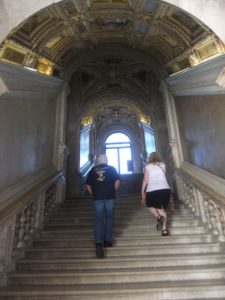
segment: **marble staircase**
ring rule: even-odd
[[[16,271],[9,275],[8,285],[0,290],[0,300],[72,300],[76,299],[87,300],[139,300],[146,299],[150,300],[215,299],[225,299],[225,248],[195,216],[180,202],[176,204],[176,209],[174,213],[169,214],[169,222],[170,236],[162,238],[161,233],[156,231],[155,220],[149,213],[145,207],[140,205],[138,195],[120,193],[117,200],[116,219],[113,247],[105,249],[105,259],[96,259],[93,241],[93,215],[91,198],[75,199],[66,201],[41,233],[40,236],[26,252],[26,256],[18,262]]]

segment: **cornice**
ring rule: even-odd
[[[225,53],[213,59],[209,60],[194,67],[170,76],[166,80],[170,90],[175,96],[199,95],[216,94],[225,94]]]

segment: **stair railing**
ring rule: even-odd
[[[200,218],[204,224],[206,224],[213,234],[218,237],[219,241],[224,242],[225,240],[225,206],[222,201],[221,195],[212,189],[201,183],[190,176],[186,174],[180,170],[176,170],[176,180],[179,199],[183,201],[191,210],[194,214]]]
[[[22,195],[3,209],[0,213],[0,239],[1,243],[0,250],[0,286],[6,285],[7,281],[7,274],[15,269],[15,264],[17,259],[24,256],[26,247],[30,246],[33,239],[38,236],[40,231],[59,205],[63,200],[64,186],[64,177],[62,172],[57,172],[57,173],[44,179],[38,184]]]

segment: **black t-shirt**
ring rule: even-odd
[[[91,186],[92,189],[93,199],[96,200],[114,199],[116,194],[115,187],[115,181],[119,179],[119,176],[115,168],[106,164],[100,164],[100,165],[93,167],[89,173],[86,180],[86,184]]]

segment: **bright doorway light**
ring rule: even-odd
[[[131,149],[131,144],[130,140],[128,136],[122,133],[118,132],[119,133],[114,133],[109,136],[106,140],[105,142],[105,146],[106,154],[108,158],[108,164],[114,166],[120,174],[126,174],[133,173],[133,165]]]

